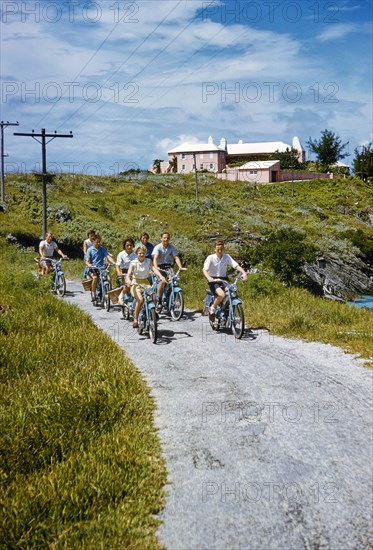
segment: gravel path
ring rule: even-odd
[[[154,346],[146,336],[139,336],[130,323],[121,319],[118,307],[109,312],[91,306],[89,294],[82,291],[81,284],[69,281],[66,299],[91,315],[95,324],[108,333],[134,362],[151,388],[157,404],[156,422],[168,470],[168,497],[161,518],[163,523],[158,533],[160,542],[168,550],[214,550],[365,549],[372,548],[372,371],[362,367],[362,363],[332,346],[274,337],[263,331],[246,330],[242,341],[236,341],[231,334],[212,332],[206,318],[197,312],[188,312],[180,322],[173,322],[162,314],[159,324],[159,342]]]

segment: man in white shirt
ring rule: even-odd
[[[42,275],[46,274],[50,272],[52,268],[52,262],[54,251],[55,251],[63,258],[67,258],[64,254],[59,248],[56,242],[54,241],[51,233],[46,233],[45,239],[40,242],[39,246],[40,264],[43,270]]]
[[[152,253],[154,265],[163,275],[168,275],[169,270],[171,270],[175,262],[181,272],[187,269],[182,267],[181,261],[178,256],[176,248],[170,242],[170,235],[167,231],[161,234],[161,242],[155,246]],[[161,281],[158,287],[158,297],[157,312],[160,312],[162,308],[161,302],[164,288],[166,284],[166,281]]]
[[[228,254],[224,254],[224,242],[221,240],[216,240],[214,246],[214,254],[208,256],[204,262],[203,273],[208,281],[210,289],[214,296],[214,301],[209,310],[209,315],[214,316],[216,308],[225,298],[225,293],[224,284],[218,279],[227,280],[227,267],[230,266],[234,269],[242,274],[243,281],[247,281],[247,275],[244,269]]]

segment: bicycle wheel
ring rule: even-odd
[[[174,294],[172,302],[170,299],[170,307],[169,307],[172,320],[177,321],[182,317],[184,310],[184,300],[183,295],[181,291],[178,291]]]
[[[57,275],[57,277],[55,289],[57,295],[61,297],[62,297],[65,295],[66,289],[66,281],[63,273],[59,275]]]
[[[233,307],[233,312],[232,327],[231,325],[233,335],[236,339],[240,339],[242,336],[244,332],[245,327],[244,316],[244,312],[241,304],[237,304],[237,305]]]
[[[128,320],[129,320],[130,316],[129,306],[128,308],[127,304],[123,304],[125,305],[121,306],[122,314],[123,319]]]
[[[140,311],[138,320],[138,324],[137,331],[140,336],[143,332],[145,327],[144,328],[145,322],[145,312],[143,308]]]
[[[109,283],[105,283],[104,285],[103,298],[103,305],[106,310],[106,311],[110,311],[111,306],[111,302],[108,292],[110,290],[110,286]]]
[[[156,343],[157,337],[157,317],[156,312],[154,308],[153,308],[149,310],[149,334],[150,338],[153,343]]]

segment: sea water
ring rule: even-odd
[[[352,301],[346,302],[350,305],[352,305],[356,307],[360,307],[369,308],[373,309],[373,295],[363,295],[358,298]]]

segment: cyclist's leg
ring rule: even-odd
[[[138,318],[141,307],[143,303],[143,298],[142,291],[140,287],[135,287],[135,291],[136,293],[135,295],[136,301],[134,313],[134,324],[138,322]]]

